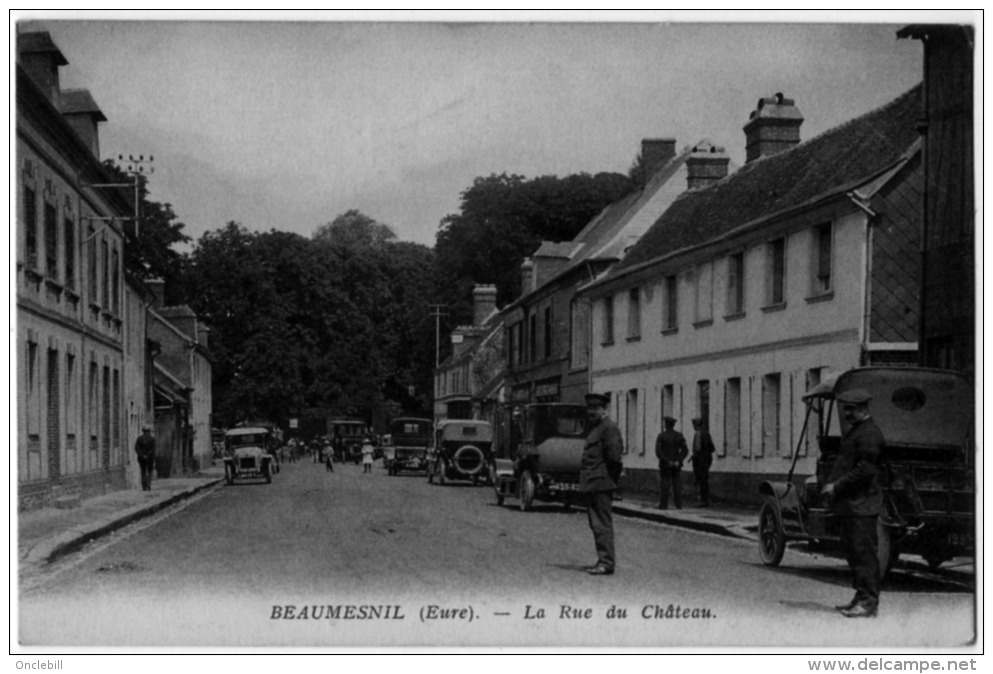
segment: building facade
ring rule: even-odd
[[[188,306],[163,306],[164,284],[161,280],[145,281],[157,298],[149,310],[148,336],[154,341],[157,351],[155,358],[155,404],[156,426],[159,448],[158,469],[161,476],[190,472],[201,466],[210,465],[212,452],[211,443],[212,413],[211,369],[213,358],[208,348],[208,329]]]
[[[577,297],[577,289],[602,275],[615,265],[666,209],[686,190],[709,184],[727,175],[730,160],[722,149],[705,140],[677,154],[675,138],[652,138],[643,140],[641,157],[647,179],[644,185],[606,208],[570,242],[543,242],[531,258],[525,260],[522,266],[522,296],[503,309],[506,351],[506,390],[510,404],[519,405],[535,402],[562,402],[582,404],[589,387],[590,334],[589,329],[590,304],[587,299]]]
[[[453,353],[434,371],[434,422],[449,419],[481,419],[495,424],[498,406],[502,399],[503,363],[503,318],[496,309],[496,287],[491,285],[477,285],[473,292],[473,326],[458,326],[451,334]]]
[[[132,459],[127,449],[128,419],[125,414],[124,389],[131,374],[126,371],[125,285],[123,272],[124,220],[133,214],[126,190],[98,186],[114,182],[99,161],[98,122],[106,120],[86,91],[63,92],[59,85],[59,67],[68,63],[46,32],[18,34],[16,77],[16,166],[17,234],[15,279],[17,310],[17,457],[19,509],[29,509],[47,505],[62,498],[78,498],[126,487],[126,468]]]
[[[918,296],[916,250],[919,244],[921,161],[915,128],[921,92],[919,86],[886,106],[801,144],[798,131],[803,119],[793,102],[779,95],[761,100],[745,129],[749,160],[738,172],[708,187],[683,194],[652,226],[620,264],[581,292],[592,301],[592,388],[612,394],[612,414],[625,437],[625,489],[654,492],[658,487],[655,441],[665,416],[676,417],[678,429],[692,442],[691,418],[704,418],[718,450],[711,473],[715,497],[744,502],[756,501],[759,482],[786,474],[797,451],[799,474],[813,474],[817,452],[810,441],[799,442],[806,412],[799,397],[827,375],[865,364],[909,365],[916,362]]]

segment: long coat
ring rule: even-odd
[[[615,423],[608,418],[604,418],[592,429],[587,437],[581,462],[580,481],[580,490],[589,492],[610,491],[617,488],[622,468],[623,442],[620,431]]]
[[[878,479],[879,467],[884,439],[881,431],[878,426],[870,417],[854,424],[842,437],[839,452],[828,478],[828,483],[834,483],[833,511],[838,515],[847,516],[873,516],[880,514],[882,503],[882,494]]]

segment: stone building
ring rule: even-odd
[[[918,86],[890,103],[801,144],[799,131],[803,117],[793,101],[781,95],[761,99],[745,128],[748,162],[740,170],[709,186],[687,191],[672,203],[616,267],[580,291],[593,302],[591,379],[594,390],[613,393],[613,415],[626,438],[625,488],[653,491],[659,486],[654,445],[664,415],[678,418],[677,428],[692,438],[691,418],[705,419],[718,449],[712,472],[713,491],[716,496],[745,502],[757,499],[759,482],[786,474],[794,451],[801,452],[798,473],[813,473],[816,450],[798,442],[804,419],[800,396],[828,374],[867,364],[914,364],[917,356],[918,262],[922,169],[917,131],[922,89]]]
[[[74,499],[126,487],[126,469],[130,461],[124,400],[125,381],[144,374],[128,372],[125,348],[133,346],[128,334],[123,261],[124,234],[123,221],[134,213],[127,189],[97,186],[115,182],[99,161],[98,123],[106,120],[87,91],[61,91],[58,68],[68,62],[46,31],[17,35],[15,160],[16,242],[14,280],[16,291],[18,508],[40,507],[62,499]],[[135,400],[138,423],[144,420],[145,407]]]

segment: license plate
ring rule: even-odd
[[[576,483],[563,483],[561,484],[556,484],[554,489],[560,491],[578,491],[580,486]]]
[[[973,543],[973,535],[969,533],[952,532],[947,535],[947,543],[951,546],[972,547]]]

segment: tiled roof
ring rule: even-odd
[[[543,241],[538,249],[532,256],[538,257],[542,256],[547,257],[569,258],[578,247],[582,245],[581,243],[572,241],[559,242]]]
[[[93,98],[88,89],[68,89],[62,91],[60,95],[60,111],[64,114],[69,114],[90,113],[95,115],[99,121],[108,121]]]
[[[700,244],[739,227],[808,203],[872,177],[900,159],[919,137],[915,126],[921,115],[921,86],[918,85],[886,105],[834,128],[792,149],[748,163],[737,172],[707,188],[683,193],[652,226],[615,269],[615,273],[676,251]]]

